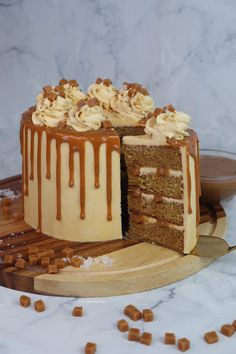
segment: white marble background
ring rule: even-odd
[[[0,178],[20,172],[19,140],[18,136],[20,115],[29,106],[34,104],[36,95],[43,85],[56,82],[62,77],[78,79],[84,89],[98,76],[111,77],[116,85],[120,85],[124,80],[137,81],[147,85],[159,106],[172,102],[178,109],[188,111],[193,116],[193,127],[197,129],[203,147],[217,147],[236,151],[235,131],[236,127],[235,108],[236,48],[236,0],[122,0],[0,0]]]

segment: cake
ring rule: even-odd
[[[46,86],[37,98],[37,106],[31,108],[23,114],[21,122],[21,138],[23,174],[24,219],[28,224],[39,231],[63,240],[82,241],[102,241],[122,238],[121,223],[120,157],[120,138],[104,115],[103,111],[96,98],[89,98],[80,90],[76,81],[61,80],[57,87]]]
[[[155,109],[154,100],[141,84],[125,82],[120,90],[116,89],[110,79],[98,79],[90,85],[86,94],[82,92],[76,80],[61,80],[57,86],[45,86],[37,97],[36,106],[29,108],[22,116],[21,124],[22,180],[24,207],[24,218],[26,223],[40,232],[64,240],[83,242],[104,241],[119,239],[124,235],[136,240],[157,243],[184,253],[189,253],[196,243],[199,218],[199,196],[200,190],[198,156],[198,140],[195,132],[189,129],[190,118],[187,114],[177,111],[170,105],[161,109]]]
[[[128,237],[136,240],[156,243],[186,254],[194,248],[197,240],[197,228],[199,221],[199,203],[200,187],[198,141],[197,134],[189,128],[190,118],[186,113],[176,111],[173,106],[169,105],[163,109],[156,109],[152,118],[147,121],[145,130],[146,134],[139,136],[128,136],[123,138],[123,151],[128,174],[128,192],[129,226]]]

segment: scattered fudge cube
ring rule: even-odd
[[[97,346],[96,344],[91,342],[87,342],[86,346],[85,347],[85,354],[94,354],[96,351]]]
[[[45,310],[45,305],[43,301],[43,300],[40,299],[40,300],[35,301],[34,306],[35,311],[40,312],[46,311]]]
[[[236,332],[236,320],[234,320],[232,324],[234,327]]]
[[[129,325],[127,321],[123,319],[122,319],[118,321],[117,324],[118,329],[122,332],[125,332],[129,330]]]
[[[55,253],[54,249],[49,249],[45,251],[46,255],[50,258],[54,258],[55,257]]]
[[[73,308],[72,312],[72,316],[78,317],[82,317],[83,315],[83,307],[81,306],[77,306]]]
[[[47,270],[48,274],[54,274],[58,273],[58,269],[56,265],[50,264],[49,263]]]
[[[27,265],[27,263],[23,258],[19,258],[16,260],[15,267],[21,269],[25,269]]]
[[[143,312],[142,316],[144,321],[145,322],[149,322],[153,321],[154,317],[152,310],[148,309],[144,309]]]
[[[71,248],[67,247],[63,249],[62,252],[63,257],[69,258],[73,257],[74,253],[74,250]]]
[[[221,329],[221,333],[226,336],[229,337],[230,337],[234,334],[235,330],[235,327],[233,325],[227,324],[223,324],[225,325],[222,325]]]
[[[66,264],[65,260],[64,260],[60,258],[56,258],[54,261],[54,264],[58,267],[56,268],[61,269],[65,268]]]
[[[205,333],[204,338],[204,339],[208,344],[212,344],[218,342],[219,340],[219,338],[216,332],[214,331],[209,332]]]
[[[20,296],[20,300],[19,298],[20,304],[21,306],[27,308],[25,307],[29,307],[31,303],[31,298],[25,295]]]
[[[12,218],[16,221],[20,221],[24,219],[24,215],[25,214],[21,213],[17,212],[19,213],[14,213],[12,214]]]
[[[129,331],[128,336],[128,340],[131,341],[135,341],[139,342],[140,340],[140,329],[136,328],[130,328]]]
[[[48,266],[50,263],[50,258],[47,256],[43,256],[40,261],[42,267],[48,267]]]
[[[15,257],[12,255],[6,255],[5,257],[4,255],[3,263],[6,265],[13,265],[15,260]]]
[[[168,333],[165,333],[164,339],[164,343],[167,345],[175,345],[176,343],[176,337],[174,333],[166,332]]]
[[[131,305],[129,305],[124,308],[124,314],[126,314],[131,320],[136,321],[141,319],[142,317],[142,312],[138,310],[135,306]]]
[[[152,334],[147,332],[145,332],[141,335],[140,339],[140,343],[144,344],[145,345],[151,345],[152,341]]]
[[[190,341],[186,338],[182,338],[178,340],[178,349],[183,352],[184,352],[190,349]]]
[[[82,259],[78,257],[74,257],[72,258],[71,258],[70,262],[71,266],[79,268],[83,263],[83,259]]]
[[[29,264],[32,266],[37,265],[39,260],[37,255],[36,254],[33,254],[29,255]]]

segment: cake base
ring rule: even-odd
[[[129,240],[120,240],[91,243],[79,243],[60,240],[38,233],[27,225],[23,220],[13,220],[12,214],[3,215],[3,208],[0,208],[0,254],[2,258],[8,254],[20,254],[26,257],[29,246],[37,246],[42,249],[49,248],[55,250],[55,257],[59,257],[62,249],[69,246],[74,249],[75,253],[84,257],[95,257],[107,254],[113,265],[94,264],[88,269],[84,269],[69,267],[64,268],[57,274],[47,274],[45,270],[39,266],[29,266],[24,270],[20,270],[13,266],[6,266],[0,263],[0,285],[10,288],[26,292],[54,295],[92,297],[117,295],[134,293],[161,287],[183,279],[195,273],[210,264],[213,260],[190,255],[182,255],[166,248],[145,243],[139,243]],[[224,237],[226,229],[226,216],[220,203],[211,207],[201,206],[201,215],[200,234],[210,236]],[[16,191],[21,191],[21,176],[16,176],[0,181],[0,190],[7,188]],[[10,208],[13,213],[19,213],[23,211],[22,197],[13,200]]]

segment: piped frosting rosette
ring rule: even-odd
[[[76,80],[72,80],[68,81],[63,79],[59,83],[59,85],[54,87],[52,86],[45,86],[42,91],[37,97],[36,111],[32,115],[32,120],[35,125],[45,125],[51,127],[56,127],[59,125],[66,125],[69,112],[76,103],[78,100],[86,98],[86,96],[79,88],[79,86]]]
[[[161,139],[166,140],[167,138],[171,139],[173,138],[177,140],[183,140],[185,136],[190,136],[188,131],[191,120],[191,117],[187,114],[183,112],[176,111],[172,104],[163,108],[157,108],[155,109],[153,117],[147,120],[145,130],[145,132],[149,135],[154,139]]]

